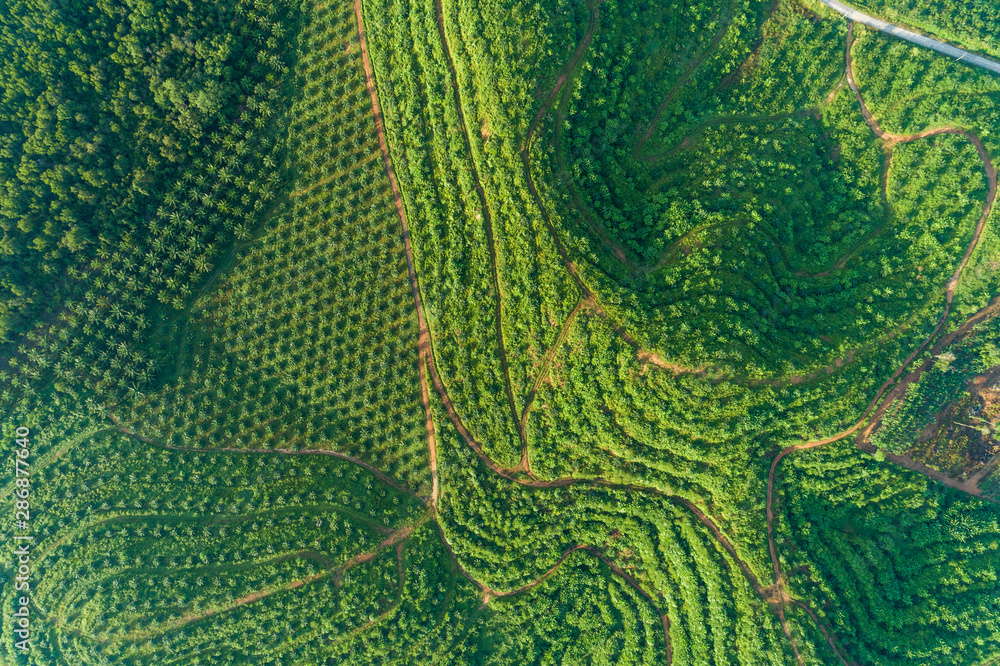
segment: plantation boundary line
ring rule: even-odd
[[[431,518],[435,510],[435,506],[429,506],[427,510],[411,525],[395,530],[372,550],[361,553],[355,555],[342,565],[334,570],[334,584],[340,586],[343,574],[352,567],[368,562],[384,550],[391,547],[399,547],[410,537],[414,530],[418,528]]]
[[[77,533],[94,529],[112,523],[142,523],[152,519],[159,519],[163,522],[176,522],[181,524],[205,519],[206,516],[185,517],[179,514],[167,514],[123,514],[93,521],[88,523],[80,522],[66,532],[61,538],[45,547],[36,558],[37,562],[43,560]],[[356,514],[342,507],[330,504],[317,504],[300,506],[281,506],[276,508],[240,514],[216,520],[217,523],[228,523],[255,520],[266,515],[278,515],[292,513],[300,509],[331,511],[346,516],[372,530],[391,535],[405,528],[394,530],[387,530],[370,519]],[[247,567],[272,561],[264,560],[259,562],[225,565],[208,565],[197,567],[189,567],[189,570],[200,570]],[[421,524],[427,517],[425,512],[410,528],[414,528]],[[98,488],[106,484],[100,484],[91,489]]]
[[[334,576],[334,584],[339,587],[343,573],[354,566],[368,562],[384,550],[391,547],[396,547],[397,561],[400,556],[400,548],[415,528],[419,526],[429,515],[430,510],[413,525],[397,530],[373,550],[355,556],[339,567],[318,573],[299,579],[278,587],[249,594],[219,608],[213,609],[206,609],[203,613],[185,616],[176,626],[169,627],[165,631],[175,629],[191,622],[200,620],[221,612],[226,612],[240,606],[255,602],[279,592],[295,589],[325,576],[332,572]],[[361,631],[371,626],[373,621],[354,629],[354,631]],[[399,563],[400,571],[400,583],[402,582],[401,563]],[[400,584],[400,593],[403,586]]]
[[[502,467],[486,455],[481,445],[466,428],[456,410],[432,360],[432,355],[428,355],[429,362],[428,366],[433,384],[442,402],[449,417],[456,429],[467,444],[492,471],[508,479],[513,479],[515,474],[524,471],[521,465],[511,468]]]
[[[996,454],[977,472],[968,478],[969,479],[964,483],[973,487],[978,491],[979,482],[987,476],[1000,461],[1000,454]]]
[[[595,239],[609,251],[611,257],[626,269],[633,274],[639,272],[641,268],[640,264],[633,259],[620,247],[614,242],[605,226],[598,220],[596,215],[590,210],[577,188],[573,186],[563,144],[563,124],[565,120],[565,110],[561,107],[555,115],[557,121],[555,128],[555,150],[558,167],[558,175],[565,183],[569,193],[573,208],[585,224],[587,228]],[[568,89],[563,92],[562,100],[565,105],[571,91]]]
[[[400,604],[403,586],[405,581],[402,571],[403,548],[404,544],[400,543],[396,547],[396,553],[398,572],[398,593],[394,602],[382,613],[378,617],[343,634],[338,635],[337,638],[331,640],[331,645],[344,640],[364,631],[381,622],[392,613],[397,610]],[[163,662],[163,666],[181,663],[190,663],[190,660],[207,652],[213,648],[207,648],[193,654]],[[315,638],[323,633],[323,629],[319,628],[298,637],[295,644],[301,645]],[[254,653],[255,657],[268,653],[265,648],[264,652],[259,651]]]
[[[959,128],[949,127],[928,130],[915,134],[904,136],[884,132],[865,103],[854,76],[851,52],[853,44],[853,22],[849,21],[845,49],[845,65],[848,84],[855,94],[863,117],[875,135],[890,145],[914,141],[919,139],[946,133],[964,136],[972,142],[983,160],[989,184],[989,190],[983,213],[978,222],[969,244],[955,272],[946,285],[944,310],[934,330],[904,361],[881,386],[859,421],[846,430],[827,438],[787,447],[777,454],[771,464],[768,477],[766,507],[766,519],[768,544],[776,585],[783,589],[783,581],[773,533],[774,528],[773,493],[775,474],[778,465],[784,457],[797,451],[819,447],[845,438],[860,430],[871,417],[872,421],[863,434],[867,434],[876,425],[891,403],[904,392],[913,378],[913,373],[888,390],[910,364],[934,339],[943,328],[947,320],[959,280],[967,262],[978,242],[997,195],[997,172],[981,140],[970,132]]]
[[[846,73],[849,86],[854,91],[865,120],[872,130],[879,138],[888,143],[890,147],[898,143],[905,143],[942,134],[950,134],[964,136],[974,145],[984,163],[989,189],[983,214],[977,223],[973,238],[952,278],[948,283],[946,292],[947,306],[950,307],[961,272],[976,246],[996,199],[998,178],[996,169],[981,139],[970,131],[961,128],[950,126],[926,130],[912,135],[899,135],[883,130],[864,101],[854,76],[851,50],[853,43],[853,24],[849,23],[847,39],[846,58]]]
[[[462,424],[447,393],[432,366],[431,371],[435,387],[446,406],[446,410],[459,433],[484,464],[501,477],[526,487],[537,488],[551,488],[586,483],[599,487],[635,491],[681,503],[694,512],[695,516],[719,538],[720,542],[735,560],[753,588],[767,601],[771,601],[777,593],[779,598],[778,607],[779,618],[783,623],[783,628],[792,646],[793,651],[798,654],[794,641],[784,619],[784,613],[780,601],[781,595],[785,594],[782,587],[775,585],[776,592],[769,593],[760,585],[759,581],[747,564],[739,557],[731,543],[724,536],[714,522],[685,498],[668,494],[656,488],[631,484],[614,483],[599,477],[591,479],[572,477],[564,477],[548,481],[538,480],[526,480],[515,475],[520,469],[510,469],[501,467],[486,455],[480,446]],[[820,625],[821,631],[827,638],[834,651],[847,666],[852,663],[844,659],[832,635]],[[485,592],[489,589],[461,568],[449,544],[448,550],[462,574],[477,584]],[[802,602],[792,600],[807,610],[812,618],[818,622],[818,617]],[[442,538],[447,546],[447,541],[442,531]]]
[[[659,489],[651,487],[610,482],[600,478],[591,479],[571,477],[565,477],[549,481],[535,480],[527,480],[514,476],[517,470],[502,468],[485,454],[461,423],[453,408],[448,410],[454,424],[468,445],[486,466],[499,475],[522,486],[534,488],[553,488],[585,483],[600,487],[639,492],[681,503],[693,512],[700,522],[710,529],[727,551],[732,556],[754,590],[770,603],[776,594],[770,593],[760,585],[759,581],[747,564],[739,556],[729,540],[725,538],[715,523],[685,498],[668,494]],[[439,525],[439,530],[448,551],[462,575],[479,586],[484,593],[492,592],[490,588],[477,580],[461,567],[444,534]],[[822,626],[818,625],[836,654],[840,655],[840,649],[832,635]],[[435,387],[441,394],[442,400],[451,405],[450,399],[431,368],[435,382]],[[791,600],[804,608],[818,624],[818,617],[803,602]],[[798,654],[787,625],[783,627],[792,645],[793,650]],[[779,607],[779,619],[783,619],[783,609]],[[665,619],[665,627],[669,629],[669,619]],[[777,594],[783,594],[782,588],[777,588]],[[846,666],[852,664],[841,657]],[[661,618],[667,617],[661,614]]]
[[[423,400],[427,416],[433,487],[429,510],[421,521],[435,514],[438,495],[438,484],[436,460],[436,446],[430,408],[426,373],[429,372],[449,415],[462,436],[479,456],[494,471],[507,478],[507,470],[496,465],[484,453],[462,424],[434,366],[430,335],[423,312],[402,199],[393,173],[375,88],[373,73],[367,53],[367,45],[363,29],[363,12],[360,0],[353,0],[358,26],[367,84],[372,100],[380,146],[392,187],[397,210],[401,220],[409,275],[413,290],[420,331],[420,376]],[[502,339],[500,301],[491,224],[484,194],[473,163],[473,175],[483,203],[490,240],[490,248],[493,259],[493,273],[497,298],[497,318],[501,357],[504,367],[509,399],[516,418],[516,413]],[[435,0],[439,28],[458,100],[458,110],[467,145],[471,153],[455,72],[444,29],[441,0]],[[466,572],[454,554],[439,522],[435,518],[434,522],[440,534],[442,542],[460,573],[479,587],[484,593],[484,606],[492,590]],[[630,577],[590,546],[587,548],[652,602],[652,598]],[[672,652],[669,633],[669,619],[654,605],[664,625],[668,662],[670,663]],[[527,588],[533,587],[553,573],[570,553],[566,552],[555,565]],[[570,267],[564,248],[556,237],[556,243],[561,255]],[[522,465],[527,466],[527,444],[524,440]],[[582,287],[576,271],[572,268],[572,273]],[[585,296],[592,297],[591,292],[584,287]],[[549,225],[554,237],[554,229]]]
[[[734,560],[756,593],[770,604],[778,604],[785,601],[789,601],[801,607],[811,618],[826,638],[831,648],[845,666],[853,666],[853,662],[849,662],[841,653],[841,649],[837,644],[834,638],[820,622],[819,618],[809,606],[801,601],[793,599],[782,589],[776,584],[767,589],[763,587],[756,576],[745,562],[738,555],[733,545],[714,522],[691,502],[683,498],[676,498],[687,508],[713,533],[717,540],[726,550]],[[783,631],[789,639],[794,653],[798,656],[797,649],[792,638],[786,620],[782,627]],[[779,614],[779,619],[783,619],[783,609]]]
[[[638,262],[629,256],[615,241],[597,215],[591,211],[574,185],[567,166],[561,140],[562,130],[561,123],[556,126],[556,154],[561,177],[567,184],[573,205],[593,236],[610,251],[610,256],[626,269],[633,274],[644,274],[661,267],[667,262],[670,253],[684,238],[679,239],[669,248],[661,253],[655,263],[647,264]],[[811,107],[768,116],[750,117],[727,117],[710,120],[700,125],[676,147],[652,156],[642,155],[639,147],[634,148],[633,155],[645,161],[654,161],[671,155],[690,145],[691,139],[694,135],[715,124],[727,124],[765,122],[770,122],[818,113],[820,107]],[[678,88],[700,63],[696,63],[676,84],[670,95],[675,95]],[[530,145],[532,136],[530,132],[523,149],[526,170],[530,172],[526,151]],[[532,125],[532,133],[547,107],[543,106]],[[534,184],[528,172],[527,182],[535,197]],[[779,243],[775,243],[786,265],[789,264]],[[731,22],[734,4],[730,2],[727,19]],[[827,99],[831,100],[843,82],[837,84]],[[656,112],[657,118],[664,104],[668,103],[669,97]],[[728,30],[728,25],[719,30],[722,35]],[[653,120],[649,132],[651,132],[657,121]],[[774,0],[770,12],[778,5]],[[558,119],[563,120],[565,116],[556,114]],[[562,96],[565,101],[569,91]],[[550,232],[555,235],[550,223]],[[596,29],[596,20],[592,28]]]
[[[109,411],[108,416],[119,431],[156,447],[183,451],[200,452],[252,453],[263,454],[271,453],[302,454],[315,453],[335,456],[358,464],[373,472],[382,480],[413,496],[427,505],[426,511],[412,524],[394,530],[372,550],[354,555],[343,564],[332,569],[327,565],[325,571],[267,590],[258,591],[215,609],[209,609],[197,615],[189,615],[162,631],[170,631],[193,621],[203,619],[217,612],[225,612],[237,607],[265,598],[279,592],[297,588],[330,574],[334,573],[334,584],[339,586],[343,574],[350,568],[368,562],[387,548],[395,547],[399,556],[401,548],[414,531],[436,514],[436,502],[429,502],[392,482],[383,474],[362,461],[331,451],[303,451],[256,449],[195,449],[158,443],[119,424]],[[136,522],[151,516],[128,516],[113,517],[87,526],[92,528],[107,522],[117,521]],[[293,558],[305,551],[280,556],[272,561],[281,561]],[[63,542],[65,538],[48,547],[43,555],[52,551]],[[316,553],[320,558],[330,561],[325,555]]]
[[[340,634],[330,642],[334,644],[364,632],[380,623],[399,608],[403,595],[403,587],[405,583],[403,571],[403,555],[402,553],[405,542],[402,542],[396,545],[396,550],[397,570],[398,574],[397,581],[397,588],[398,592],[394,601],[387,609],[374,618],[364,624],[354,628],[345,634]]]
[[[569,548],[563,552],[553,565],[538,577],[530,582],[511,591],[507,592],[499,592],[485,585],[484,594],[483,605],[486,605],[491,599],[498,598],[512,597],[528,591],[529,591],[552,576],[569,556],[571,554],[579,550],[588,548],[588,546],[582,544],[578,544]]]
[[[717,525],[687,499],[667,494],[657,488],[609,482],[601,478],[591,479],[567,477],[549,481],[527,481],[513,476],[518,470],[503,468],[492,461],[481,449],[462,424],[444,388],[440,383],[432,365],[430,371],[443,400],[449,406],[456,426],[471,448],[490,469],[499,475],[520,485],[537,488],[563,487],[580,483],[589,483],[595,486],[636,491],[681,503],[693,512],[700,522],[710,529],[733,559],[755,591],[767,601],[772,601],[772,594],[762,587],[750,568],[739,556],[730,541],[722,534]],[[313,454],[330,455],[361,465],[398,489],[424,501],[413,492],[399,486],[367,463],[338,452],[323,450],[251,449],[217,448],[192,448],[161,444],[122,425],[109,413],[108,415],[119,431],[154,446],[180,451],[302,455]],[[492,598],[510,596],[527,590],[551,576],[570,551],[565,552],[558,562],[534,581],[511,592],[499,592],[480,582],[462,567],[445,536],[439,522],[435,520],[442,542],[461,575],[477,585],[484,594],[484,605]],[[652,603],[668,632],[670,624],[669,617],[660,611],[652,597],[636,583],[634,579],[614,565],[593,546],[581,545],[570,550],[586,549],[596,555]],[[378,547],[402,544],[412,531],[430,517],[431,508],[413,525],[396,530]],[[341,573],[349,567],[370,560],[374,553],[368,552],[354,556],[351,561],[339,568]],[[834,640],[823,626],[818,626],[836,652]],[[791,600],[804,608],[819,623],[814,613],[802,602]],[[665,633],[669,655],[671,651],[669,634]]]
[[[582,298],[591,302],[591,306],[597,314],[610,322],[619,335],[635,348],[641,360],[644,353],[655,365],[676,373],[691,371],[701,375],[704,369],[691,369],[663,362],[655,353],[644,352],[640,345],[620,325],[609,318],[600,306],[593,291],[585,284],[552,223],[545,205],[537,189],[532,175],[530,150],[538,127],[555,100],[556,94],[568,80],[573,71],[579,64],[600,23],[599,0],[588,0],[588,5],[591,9],[591,21],[587,32],[570,61],[563,69],[555,85],[530,125],[528,133],[521,148],[524,176],[530,193],[545,223],[551,238],[567,270],[581,292]]]
[[[80,444],[83,440],[93,438],[114,430],[113,428],[107,427],[98,427],[94,424],[93,429],[88,429],[76,436],[62,442],[60,446],[51,448],[36,457],[32,464],[37,468],[43,467],[57,460],[67,451],[75,446]],[[16,478],[11,478],[10,483],[5,485],[0,490],[0,499],[13,496],[15,488]]]
[[[591,9],[591,21],[587,32],[570,61],[563,69],[553,89],[531,123],[521,149],[524,174],[529,191],[545,223],[551,238],[567,270],[581,292],[582,298],[591,301],[591,306],[597,314],[610,322],[618,333],[642,356],[643,351],[640,345],[615,322],[608,317],[596,300],[596,296],[580,277],[578,269],[572,261],[550,218],[544,202],[538,192],[532,175],[530,150],[538,127],[546,114],[550,111],[556,95],[579,64],[600,23],[600,14],[599,7],[601,0],[588,0],[588,5]],[[692,371],[675,365],[653,362],[661,367],[676,372]],[[619,258],[628,265],[628,261],[623,252],[618,249]],[[659,359],[658,355],[647,352],[648,356]],[[605,239],[613,250],[615,247],[609,239]]]
[[[513,423],[518,433],[522,450],[522,465],[528,444],[522,432],[517,427],[520,421],[511,381],[503,331],[502,296],[500,285],[498,258],[490,208],[479,175],[474,152],[465,117],[458,77],[450,47],[445,26],[442,0],[435,0],[435,14],[446,64],[451,78],[459,124],[464,142],[469,155],[469,165],[474,184],[482,207],[484,225],[487,234],[491,263],[491,270],[495,300],[496,317],[495,317],[499,356],[504,377],[505,389]],[[361,0],[354,0],[359,4]]]
[[[196,521],[205,518],[201,517],[186,518],[177,514],[123,514],[87,523],[79,522],[70,530],[59,539],[42,550],[36,561],[42,560],[57,548],[61,546],[72,536],[77,533],[112,523],[142,523],[148,519],[157,518],[180,523]],[[224,523],[235,522],[236,517],[246,520],[256,519],[268,514],[290,513],[292,509],[300,508],[287,506],[275,509],[243,514],[223,519],[217,522]],[[334,511],[347,516],[373,530],[378,531],[380,527],[369,520],[350,513],[342,508],[331,505],[325,505]],[[192,567],[196,569],[209,567]],[[317,508],[312,505],[306,508]],[[94,488],[102,487],[99,485]]]
[[[418,371],[423,405],[425,412],[425,423],[428,435],[429,460],[432,482],[432,489],[429,501],[432,508],[436,507],[439,495],[436,442],[428,388],[426,379],[427,367],[431,362],[430,341],[430,334],[424,315],[416,275],[405,210],[392,165],[374,79],[373,69],[370,62],[364,28],[362,0],[353,0],[353,4],[358,32],[366,85],[371,101],[380,148],[392,191],[396,209],[400,219],[408,272],[413,292],[418,322]]]

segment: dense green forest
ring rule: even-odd
[[[8,454],[0,496],[12,512],[0,531],[11,547],[0,575],[0,662],[27,666],[187,664],[988,664],[1000,658],[997,582],[1000,473],[1000,241],[994,208],[1000,140],[1000,77],[850,23],[814,0],[569,0],[139,1],[83,3],[7,0],[0,15],[0,226],[0,426]],[[984,3],[863,1],[858,8],[997,58],[996,10]],[[30,590],[19,589],[17,539],[30,534]],[[15,610],[28,595],[30,648],[17,647]]]
[[[2,171],[3,266],[0,332],[5,351],[35,322],[59,316],[67,299],[103,292],[95,283],[106,265],[113,267],[104,288],[119,280],[114,272],[137,278],[128,262],[149,264],[149,273],[142,276],[149,293],[135,295],[136,301],[171,303],[195,287],[215,256],[205,248],[248,233],[273,194],[278,158],[275,153],[282,126],[276,101],[289,93],[279,77],[293,58],[284,32],[297,21],[296,8],[278,3],[256,6],[189,2],[137,3],[131,8],[108,2],[72,6],[19,0],[8,3],[0,21],[3,30]]]

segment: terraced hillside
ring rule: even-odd
[[[813,0],[730,2],[363,0],[262,5],[241,0],[212,7],[167,3],[158,14],[13,2],[1,19],[11,86],[2,89],[4,257],[26,251],[40,271],[67,273],[51,304],[37,299],[37,276],[4,271],[2,429],[12,451],[0,498],[26,515],[0,528],[9,544],[30,543],[30,589],[19,588],[16,550],[0,576],[5,607],[30,609],[30,645],[21,650],[10,611],[0,621],[2,663],[59,664],[987,664],[1000,657],[997,623],[998,326],[997,77],[849,23]],[[907,23],[988,55],[1000,48],[991,32],[891,3],[865,4],[867,12],[921,17]],[[73,59],[74,50],[111,39],[106,60]],[[134,151],[103,163],[110,137]],[[62,221],[43,227],[43,204]]]

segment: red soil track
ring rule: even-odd
[[[976,148],[984,163],[989,185],[989,190],[983,213],[978,222],[969,244],[955,272],[946,285],[945,294],[945,308],[936,326],[929,336],[919,345],[881,386],[860,420],[848,429],[830,437],[785,448],[773,460],[768,474],[766,514],[768,545],[776,583],[781,588],[784,584],[773,534],[774,525],[773,494],[775,473],[778,465],[784,457],[797,451],[814,448],[844,439],[858,431],[871,419],[868,431],[877,423],[893,400],[903,395],[913,376],[906,378],[887,393],[888,389],[903,373],[908,366],[937,336],[946,324],[958,282],[969,258],[977,245],[996,198],[997,192],[997,172],[981,140],[968,131],[953,127],[944,127],[904,136],[887,132],[882,129],[865,103],[854,76],[851,52],[853,41],[853,23],[849,23],[846,47],[846,75],[849,86],[855,93],[862,115],[874,134],[886,142],[889,146],[942,134],[954,134],[966,137]],[[783,600],[780,605],[783,623]]]
[[[491,274],[495,304],[495,332],[497,339],[499,358],[504,379],[504,387],[513,423],[516,429],[520,422],[511,380],[502,323],[503,319],[503,301],[499,275],[499,266],[492,220],[492,215],[478,171],[465,117],[458,78],[444,22],[442,0],[435,0],[435,13],[442,47],[450,77],[459,124],[464,142],[469,155],[471,175],[479,198],[486,231],[491,262]],[[521,447],[521,460],[517,468],[524,469],[527,452],[527,442],[524,430],[517,429]],[[356,5],[361,0],[355,0]]]
[[[374,79],[374,73],[370,62],[364,28],[362,0],[352,0],[357,26],[367,89],[370,97],[380,148],[392,191],[397,212],[400,218],[408,271],[415,301],[419,332],[418,368],[428,436],[429,460],[432,482],[430,501],[432,507],[436,506],[439,495],[436,446],[435,435],[426,376],[427,368],[431,358],[430,345],[430,334],[423,312],[416,275],[405,210],[392,165]]]
[[[835,442],[857,432],[874,412],[876,422],[882,411],[875,411],[883,397],[890,403],[906,380],[886,394],[887,389],[944,327],[961,273],[978,241],[997,194],[997,174],[981,140],[963,129],[946,127],[902,137],[882,130],[864,103],[853,77],[850,55],[852,32],[849,28],[846,62],[848,83],[857,96],[863,115],[875,134],[891,145],[945,133],[963,135],[975,145],[985,164],[990,187],[986,207],[958,269],[946,286],[946,308],[935,330],[882,385],[860,421],[847,430],[825,439],[787,447],[774,458],[769,473],[767,491],[767,536],[776,584],[766,589],[715,523],[689,500],[667,494],[655,488],[588,479],[568,477],[547,481],[520,478],[521,473],[529,473],[523,427],[531,402],[526,403],[521,422],[523,454],[519,466],[504,468],[492,461],[462,422],[434,366],[431,336],[423,313],[404,206],[391,161],[364,32],[362,0],[353,0],[363,63],[381,151],[401,223],[408,270],[416,307],[419,331],[418,362],[423,404],[425,410],[432,485],[427,511],[415,524],[394,531],[374,551],[358,554],[339,567],[337,577],[350,567],[371,560],[377,552],[390,547],[400,548],[416,527],[435,516],[439,492],[435,433],[431,412],[428,373],[452,423],[464,441],[492,472],[521,485],[536,488],[549,488],[581,483],[640,492],[682,503],[711,532],[733,560],[756,593],[776,606],[784,631],[800,664],[801,660],[784,616],[784,604],[793,603],[811,617],[845,666],[850,664],[815,613],[805,604],[786,595],[773,537],[773,488],[776,468],[782,459],[793,452]],[[532,122],[522,152],[527,183],[567,269],[580,289],[584,298],[564,324],[560,336],[563,340],[573,317],[585,303],[604,315],[589,288],[584,284],[558,236],[531,177],[529,150],[535,131],[582,57],[594,34],[599,16],[594,2],[590,28]],[[470,575],[457,560],[436,518],[434,521],[443,543],[460,573],[483,591],[484,604],[493,598],[511,596],[528,591],[552,576],[572,552],[586,549],[646,598],[660,614],[666,640],[668,664],[671,660],[670,621],[640,584],[592,545],[579,544],[568,549],[538,579],[507,593],[495,591]],[[366,462],[334,451],[270,449],[189,449],[193,451],[330,455],[361,465],[383,481],[404,492],[415,495]],[[456,91],[456,98],[461,115],[461,102],[444,28],[441,0],[437,0],[437,18]],[[187,450],[157,443],[121,425],[109,414],[117,429],[156,446]],[[491,229],[488,223],[498,309],[498,334],[500,330],[499,286],[496,282],[496,258]],[[560,342],[558,337],[536,378],[532,398]],[[257,593],[235,601],[246,604],[262,597]],[[486,214],[490,214],[477,175],[476,180]],[[647,362],[666,367],[655,355],[648,355]],[[284,589],[299,587],[309,580],[291,582]],[[640,347],[619,328],[619,332],[641,353]],[[501,337],[501,355],[506,368],[506,358]],[[968,321],[965,330],[982,312]]]

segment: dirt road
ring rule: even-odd
[[[430,404],[430,395],[427,380],[427,367],[430,360],[430,334],[423,312],[416,275],[405,210],[391,161],[371,64],[364,29],[362,0],[354,0],[353,4],[357,26],[367,89],[370,97],[380,148],[392,191],[397,212],[400,218],[408,271],[415,301],[419,332],[418,353],[418,369],[428,437],[429,461],[432,483],[431,495],[429,500],[432,507],[436,506],[439,495],[435,433]]]
[[[851,49],[853,42],[853,22],[848,29],[845,60],[846,76],[849,86],[855,94],[864,119],[874,133],[889,146],[947,133],[964,136],[974,145],[983,161],[989,187],[984,209],[965,252],[954,273],[945,286],[945,306],[937,325],[928,337],[917,347],[882,385],[858,422],[849,428],[830,437],[787,447],[776,455],[770,467],[767,486],[766,509],[766,521],[769,552],[777,587],[783,588],[784,584],[773,534],[774,525],[773,494],[776,469],[783,458],[794,452],[819,447],[848,437],[868,426],[862,433],[869,433],[895,399],[902,396],[915,376],[919,376],[919,370],[896,382],[919,354],[925,350],[944,328],[948,318],[956,289],[963,271],[980,238],[997,196],[997,172],[981,140],[970,132],[956,127],[937,128],[910,135],[897,135],[883,130],[865,103],[854,76]],[[783,591],[778,596],[783,607],[787,593]],[[836,0],[820,0],[833,8],[832,3],[840,5]],[[921,368],[928,366],[926,361]]]

